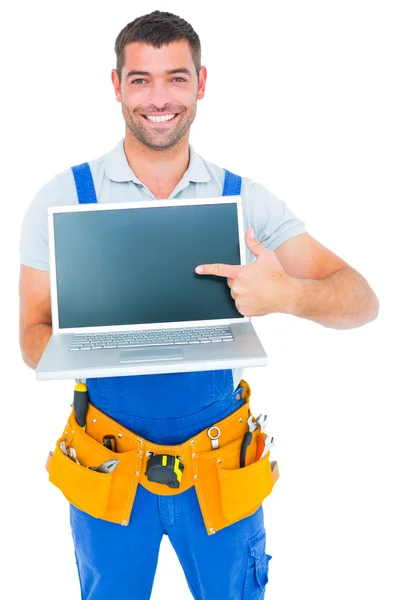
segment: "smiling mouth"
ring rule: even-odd
[[[158,125],[164,125],[173,121],[178,117],[180,113],[171,113],[167,114],[159,115],[152,114],[154,115],[140,115],[149,123],[150,123]]]

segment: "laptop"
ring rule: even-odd
[[[195,267],[201,264],[220,263],[238,265],[246,265],[242,205],[241,196],[226,196],[205,199],[149,201],[124,203],[90,204],[48,208],[51,298],[53,334],[36,368],[36,377],[40,380],[73,379],[198,371],[263,366],[267,361],[266,354],[249,318],[238,313],[225,277],[196,274]]]

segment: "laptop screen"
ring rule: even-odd
[[[237,204],[233,203],[114,209],[73,212],[58,212],[53,214],[59,329],[71,328],[150,324],[237,318],[243,317],[237,310],[225,277],[195,274],[195,267],[200,264],[219,263],[238,265],[240,261]]]

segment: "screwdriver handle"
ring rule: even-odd
[[[255,460],[258,461],[261,457],[263,453],[265,445],[265,440],[268,434],[264,433],[260,433],[258,437],[257,443],[256,458]]]
[[[82,383],[78,383],[74,389],[74,399],[73,403],[75,418],[78,424],[81,428],[86,429],[86,418],[88,410],[88,393],[86,384]]]
[[[102,443],[105,447],[114,452],[117,452],[116,438],[114,435],[108,434],[103,437],[103,439]]]

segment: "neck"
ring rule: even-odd
[[[126,132],[124,147],[125,153],[129,164],[131,168],[140,181],[145,182],[153,180],[156,181],[162,179],[174,180],[179,181],[187,169],[189,164],[189,135],[183,136],[179,142],[172,147],[164,150],[155,150],[148,147],[138,140],[127,131]]]

